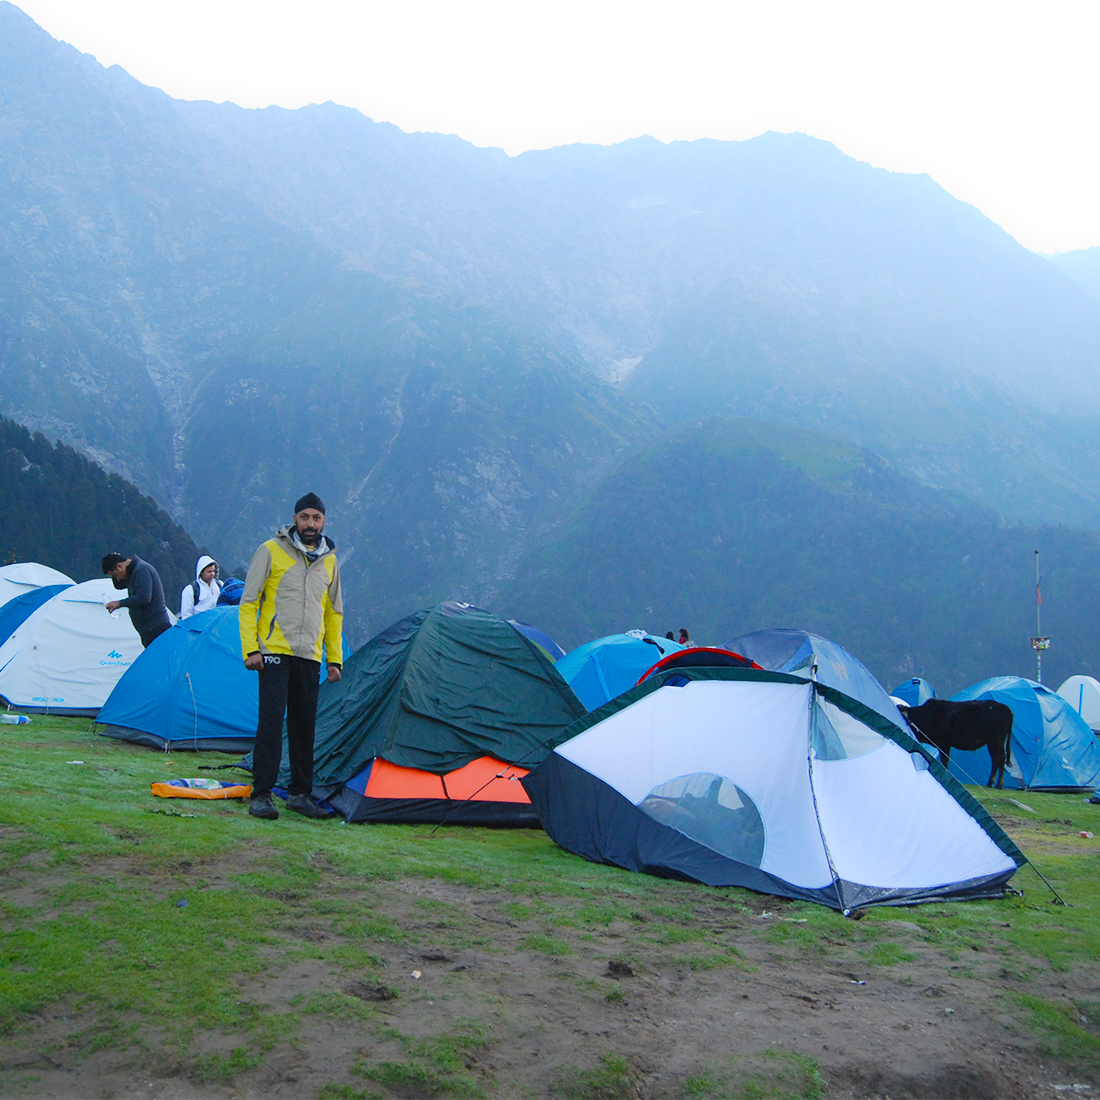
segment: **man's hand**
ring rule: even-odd
[[[244,660],[244,664],[246,668],[252,671],[260,671],[263,667],[263,657],[261,653],[257,652],[249,655]]]
[[[327,667],[327,682],[332,683],[338,682],[341,678],[341,670],[340,666],[329,664]]]
[[[120,608],[120,601],[110,601],[104,606],[108,612],[113,612]]]

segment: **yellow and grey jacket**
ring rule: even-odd
[[[293,525],[287,525],[259,547],[250,564],[239,609],[241,644],[244,657],[254,653],[292,655],[320,662],[323,649],[329,664],[342,665],[342,600],[340,574],[333,543],[324,535],[320,536],[316,559],[311,562],[293,538]]]

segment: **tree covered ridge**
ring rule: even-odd
[[[192,579],[199,550],[190,537],[156,502],[118,474],[109,473],[67,445],[53,445],[40,433],[33,433],[11,420],[0,416],[0,498],[4,504],[9,527],[0,538],[0,561],[36,561],[62,571],[79,581],[101,576],[101,557],[110,551],[137,555],[150,562],[160,573],[170,607],[177,611],[178,592]]]
[[[660,634],[685,625],[701,644],[719,644],[740,634],[769,627],[800,627],[833,639],[857,655],[888,688],[913,675],[926,676],[945,696],[991,675],[1035,675],[1035,657],[1028,640],[1035,631],[1034,550],[1042,551],[1044,631],[1054,643],[1043,659],[1044,682],[1055,688],[1069,675],[1100,669],[1100,640],[1094,627],[1100,616],[1100,532],[1053,526],[1007,525],[994,511],[966,497],[923,486],[869,451],[802,429],[735,418],[712,418],[677,427],[625,456],[553,538],[522,560],[505,602],[568,648],[596,635],[640,626]]]

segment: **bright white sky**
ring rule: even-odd
[[[897,171],[927,172],[956,197],[975,204],[1029,248],[1049,252],[1100,245],[1100,62],[1100,5],[1093,0],[872,0],[553,0],[82,0],[19,0],[18,5],[51,34],[175,97],[290,107],[333,100],[405,129],[455,133],[479,146],[502,146],[509,154],[573,142],[609,144],[646,133],[665,141],[698,138],[745,139],[767,130],[800,131],[828,140],[860,160]]]

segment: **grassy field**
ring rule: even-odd
[[[556,847],[540,831],[347,825],[284,816],[273,824],[249,819],[244,804],[154,799],[149,783],[198,771],[231,759],[218,754],[163,754],[96,736],[86,720],[37,718],[30,727],[0,727],[0,901],[2,908],[0,1095],[286,1095],[338,1100],[397,1096],[728,1097],[875,1095],[876,1027],[901,1030],[918,1063],[890,1095],[935,1095],[937,1077],[924,1072],[919,1051],[957,1051],[943,1065],[963,1064],[966,1042],[983,1043],[986,1089],[997,1075],[1049,1095],[1049,1083],[1100,1087],[1100,880],[1100,839],[1081,838],[1080,831],[1100,832],[1100,809],[1077,796],[975,791],[1070,904],[1060,907],[1029,867],[1013,883],[1024,894],[1001,901],[872,910],[857,922],[816,906],[650,878],[584,862]]]

